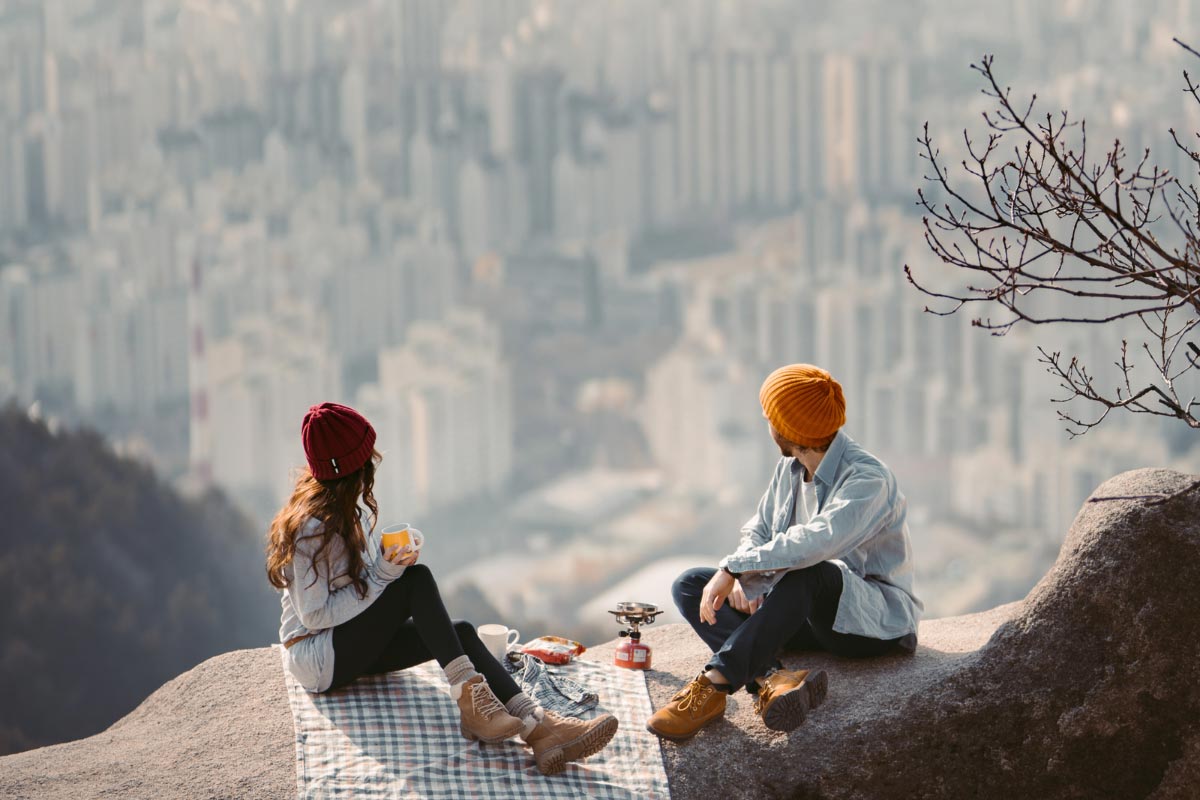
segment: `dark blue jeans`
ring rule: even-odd
[[[758,690],[757,679],[763,677],[770,669],[779,667],[778,654],[782,649],[825,650],[841,656],[857,658],[881,655],[892,650],[900,640],[881,640],[832,630],[843,586],[840,569],[829,561],[814,566],[789,572],[776,584],[757,611],[750,615],[737,611],[726,601],[716,613],[716,624],[710,625],[700,619],[699,610],[703,589],[716,572],[714,568],[693,568],[677,577],[672,589],[676,607],[714,654],[704,669],[716,669],[728,680],[733,691],[743,687],[755,694]]]

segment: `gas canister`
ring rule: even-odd
[[[616,649],[614,655],[614,665],[630,669],[651,669],[651,648],[640,641],[641,637],[640,626],[651,623],[662,611],[654,604],[638,602],[619,602],[616,610],[609,611],[615,616],[617,622],[627,627],[619,631],[619,635],[623,640]]]
[[[649,646],[640,642],[640,634],[630,633],[629,638],[619,644],[615,652],[614,663],[618,666],[634,669],[651,669],[651,651]]]

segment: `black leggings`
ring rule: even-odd
[[[477,671],[481,673],[499,700],[505,703],[521,691],[505,669],[483,645],[471,623],[464,621],[451,622],[430,569],[421,563],[406,568],[401,577],[391,582],[369,607],[350,620],[333,628],[334,668],[331,690],[347,685],[362,675],[383,673],[407,668],[434,659],[443,667],[462,655],[467,655]]]

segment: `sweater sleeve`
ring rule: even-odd
[[[302,625],[312,631],[331,628],[350,620],[369,607],[388,584],[401,576],[406,568],[386,561],[379,551],[364,560],[367,593],[361,597],[353,582],[335,589],[330,589],[330,576],[325,574],[328,564],[323,557],[315,564],[313,558],[320,543],[319,526],[309,525],[298,534],[293,562],[293,578],[287,588],[294,609]],[[368,549],[379,550],[374,536],[368,536]]]

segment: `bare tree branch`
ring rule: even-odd
[[[1134,318],[1144,325],[1148,338],[1131,354],[1126,340],[1114,364],[1121,373],[1117,386],[1105,388],[1078,358],[1040,349],[1039,361],[1066,392],[1055,404],[1081,399],[1097,407],[1090,419],[1058,410],[1072,438],[1098,426],[1115,410],[1177,419],[1194,429],[1200,429],[1200,405],[1195,397],[1181,397],[1179,380],[1200,369],[1200,347],[1194,337],[1200,330],[1200,191],[1153,163],[1149,148],[1131,156],[1118,138],[1097,158],[1085,120],[1072,120],[1067,111],[1036,115],[1036,94],[1021,103],[995,77],[992,56],[984,56],[974,68],[984,78],[983,92],[996,106],[983,114],[987,136],[976,139],[964,129],[965,156],[953,176],[925,124],[920,140],[930,191],[918,190],[926,243],[933,254],[971,278],[965,289],[933,289],[918,278],[909,264],[903,268],[907,282],[946,308],[925,307],[928,313],[946,317],[973,303],[994,304],[1004,312],[999,318],[974,317],[971,324],[1001,336],[1018,324],[1065,323],[1103,325]],[[1193,165],[1200,167],[1200,150],[1170,130],[1174,143]],[[1062,298],[1056,310],[1046,314],[1033,300],[1040,296]],[[1139,382],[1133,379],[1136,357],[1146,361],[1153,374]],[[1185,91],[1200,105],[1200,86],[1184,71]],[[1176,40],[1187,53],[1200,58],[1200,52]]]

